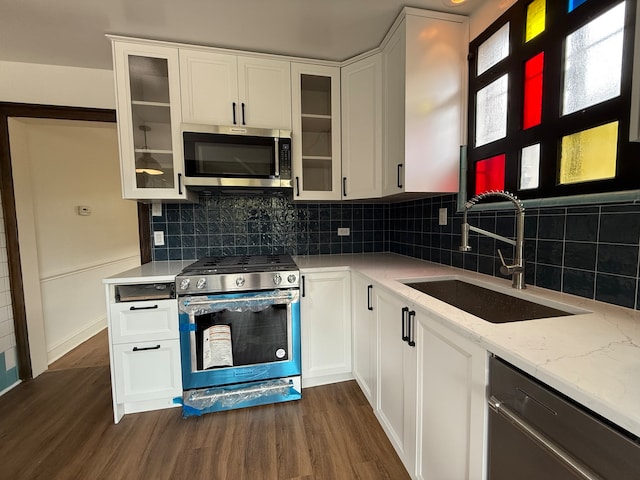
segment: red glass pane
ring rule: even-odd
[[[523,130],[541,124],[542,99],[543,76],[544,64],[544,51],[534,57],[528,60],[525,64],[524,95],[523,124]]]
[[[503,154],[478,161],[475,166],[475,195],[490,190],[504,190],[505,186],[505,163],[506,155]]]

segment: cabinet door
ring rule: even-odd
[[[199,123],[217,125],[232,125],[239,123],[240,107],[238,103],[238,90],[237,57],[233,55],[186,49],[180,49],[180,64],[182,103],[182,114],[184,123]]]
[[[240,117],[245,124],[252,127],[291,130],[291,77],[290,62],[248,57],[238,57],[238,74],[240,113]]]
[[[340,138],[341,127],[340,110],[340,71],[338,67],[321,66],[293,63],[291,67],[292,88],[293,158],[294,182],[294,200],[339,200],[341,193],[341,161]]]
[[[303,284],[301,299],[302,380],[304,387],[344,380],[352,378],[351,369],[351,329],[350,314],[351,306],[350,283],[350,273],[345,271],[329,272],[303,272],[301,274]]]
[[[181,186],[181,178],[183,171],[183,152],[180,128],[181,122],[178,50],[174,48],[113,41],[114,68],[116,84],[119,142],[123,191],[123,198],[147,200],[158,199],[193,199],[192,195]]]
[[[417,471],[419,479],[483,479],[485,470],[484,457],[484,429],[486,413],[485,403],[487,354],[484,349],[429,319],[428,314],[418,312],[417,341],[419,371],[418,386],[418,453]]]
[[[405,165],[405,60],[405,23],[403,22],[394,33],[389,41],[385,46],[383,52],[384,88],[383,106],[384,110],[384,148],[383,171],[383,195],[393,195],[404,191]]]
[[[380,54],[376,54],[342,68],[341,75],[342,99],[342,169],[343,180],[342,193],[344,199],[376,198],[381,196],[382,172],[381,168],[382,154],[382,62]]]
[[[178,330],[178,311],[177,300],[168,300],[114,303],[110,305],[110,329],[112,342],[116,344],[129,342],[142,341],[151,338],[158,340],[177,339],[179,335]]]
[[[377,325],[374,301],[374,286],[369,279],[361,275],[352,273],[352,334],[353,338],[352,345],[353,374],[364,394],[375,410],[376,407],[376,374],[377,346]]]
[[[152,341],[113,345],[114,375],[117,404],[150,400],[169,399],[182,394],[179,340]]]
[[[410,309],[402,299],[380,288],[376,295],[376,303],[379,329],[378,392],[377,415],[383,427],[408,471],[412,476],[415,470],[416,448],[416,396],[417,362],[416,348],[403,341],[403,331],[408,334],[406,325],[411,321],[415,322],[415,318],[409,318]],[[406,323],[403,329],[403,322],[406,317]]]

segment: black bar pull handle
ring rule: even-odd
[[[408,345],[414,348],[416,344],[414,334],[415,336],[415,320],[416,312],[412,310],[408,313]]]
[[[161,348],[161,346],[159,345],[157,345],[153,347],[143,347],[141,348],[137,347],[133,347],[133,351],[136,352],[140,351],[157,350]]]
[[[372,293],[373,285],[368,285],[367,288],[367,309],[371,311],[373,310],[371,294]]]
[[[130,307],[130,311],[146,310],[157,309],[158,307],[157,303],[156,305],[150,306],[139,307],[133,306]]]
[[[346,185],[347,177],[343,177],[342,188],[343,186],[343,196],[346,197],[347,195]]]
[[[409,312],[409,308],[407,307],[403,307],[401,311],[402,333],[402,340],[407,342],[409,338],[407,332],[407,313]]]
[[[296,196],[300,197],[300,188],[299,177],[297,176],[295,177],[296,191]]]
[[[179,195],[182,195],[182,174],[180,173],[177,174],[178,178],[178,191]]]
[[[403,164],[401,163],[397,165],[397,186],[398,188],[402,188],[403,186],[401,179],[401,174],[403,166]]]
[[[305,276],[303,275],[301,276],[302,286],[302,291],[301,296],[304,297],[305,297],[306,292],[305,283]]]
[[[246,125],[245,114],[245,103],[243,102],[241,103],[242,115],[242,125]]]
[[[232,102],[232,106],[233,124],[235,125],[237,124],[236,117],[236,102]]]

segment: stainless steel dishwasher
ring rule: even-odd
[[[490,367],[488,480],[541,480],[592,479],[622,480],[640,479],[640,443],[639,438],[614,426],[497,357],[490,357]]]

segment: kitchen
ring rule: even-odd
[[[234,199],[235,203],[261,213],[265,236],[247,246],[246,234],[253,219],[242,215],[242,208],[229,209],[228,200],[214,195],[197,205],[169,204],[163,206],[163,215],[152,218],[153,230],[167,232],[167,247],[154,247],[154,258],[193,258],[188,252],[197,245],[191,242],[192,233],[210,213],[234,210],[234,228],[244,228],[231,237],[220,237],[220,244],[207,243],[206,247],[241,254],[252,245],[281,248],[296,254],[380,252],[390,251],[492,274],[497,270],[494,254],[483,251],[481,255],[456,252],[460,218],[452,214],[456,209],[456,196],[450,195],[421,200],[378,204],[300,204],[277,198],[268,200],[241,196]],[[628,225],[630,216],[633,220],[637,213],[633,204],[609,206],[527,209],[527,216],[537,228],[526,236],[528,252],[540,251],[526,271],[527,283],[633,308],[636,304],[637,270],[628,267],[638,255],[632,251],[635,244],[632,235],[620,237],[620,225]],[[563,257],[563,248],[557,256],[557,247],[577,240],[603,252],[612,245],[632,252],[632,256],[594,258],[590,268],[577,268]],[[282,231],[282,218],[295,218],[303,233],[306,229],[307,235],[290,235]],[[489,222],[513,235],[513,226],[502,226],[501,214],[483,213]],[[349,228],[353,231],[349,237],[336,237],[334,227]],[[446,208],[450,219],[445,226],[439,226],[440,208]],[[601,229],[598,237],[584,225],[595,225]],[[330,222],[330,229],[320,229],[320,221]],[[542,256],[545,251],[553,251],[556,255]],[[569,282],[577,276],[582,282]],[[319,220],[316,228],[315,215]]]

